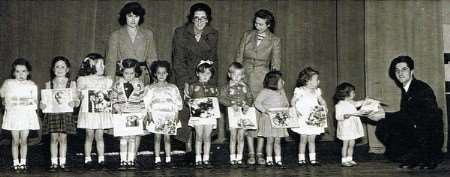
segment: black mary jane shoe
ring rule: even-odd
[[[321,166],[320,162],[316,160],[311,160],[310,164],[312,165],[310,166]]]
[[[168,162],[167,161],[166,166],[172,169],[176,169],[177,167],[175,163],[173,162]]]
[[[155,163],[154,169],[158,169],[156,170],[162,169],[162,163],[160,162],[156,162],[158,163]]]
[[[275,166],[274,165],[273,161],[267,161],[266,163],[266,167],[267,167],[271,168]]]
[[[134,161],[129,161],[127,164],[127,169],[130,170],[136,170],[136,168],[137,170],[136,165]]]
[[[65,172],[71,172],[72,171],[69,165],[65,164],[61,164],[63,165],[60,165],[61,170]]]
[[[56,164],[51,164],[48,170],[48,172],[53,173],[57,172],[58,165]]]
[[[200,161],[196,162],[195,163],[195,168],[198,169],[203,169],[204,167],[203,168],[203,163]]]
[[[124,171],[128,169],[128,163],[124,161],[120,162],[120,164],[118,170],[120,171]]]
[[[297,164],[298,164],[298,166],[302,167],[307,166],[307,164],[306,160],[299,160]]]
[[[243,161],[242,160],[238,160],[236,163],[236,164],[238,167],[239,168],[248,168],[249,166],[247,164],[243,163]]]
[[[275,163],[275,167],[279,168],[280,169],[286,169],[287,167],[280,161],[279,161]]]
[[[208,161],[204,161],[203,163],[205,168],[210,169],[214,168],[213,167],[213,165]]]

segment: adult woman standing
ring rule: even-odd
[[[127,58],[132,58],[138,60],[141,64],[141,68],[143,72],[141,79],[144,83],[149,84],[150,80],[149,74],[147,68],[153,61],[157,60],[157,55],[155,42],[152,31],[139,26],[144,22],[145,9],[137,2],[131,2],[126,4],[121,10],[119,14],[119,23],[122,27],[112,33],[109,39],[109,44],[106,63],[106,75],[115,76],[116,72],[120,70],[120,60]]]
[[[253,29],[244,33],[239,46],[236,57],[236,61],[244,64],[246,73],[246,80],[255,96],[263,89],[263,82],[265,74],[272,70],[279,70],[281,61],[280,42],[280,38],[274,35],[275,19],[272,13],[267,10],[261,9],[255,13],[253,22],[254,24]],[[247,163],[252,165],[255,164],[254,137],[258,137],[256,131],[249,131],[247,134],[247,138],[249,150],[249,157]],[[264,139],[258,138],[257,154],[258,160],[258,164],[265,165],[265,161],[262,155],[262,151]]]
[[[109,39],[109,45],[106,60],[106,67],[105,69],[106,73],[114,78],[116,72],[120,72],[120,67],[122,67],[121,61],[124,59],[129,58],[135,59],[139,61],[143,72],[140,78],[145,84],[150,84],[150,76],[147,68],[152,62],[157,60],[157,55],[155,42],[152,31],[139,26],[144,22],[145,9],[137,2],[129,2],[122,8],[119,14],[119,23],[122,27],[112,33]],[[137,154],[140,144],[140,137],[136,136],[136,152]]]
[[[176,84],[180,90],[188,88],[188,85],[196,80],[195,69],[201,60],[209,60],[213,62],[214,69],[217,70],[218,61],[217,53],[218,31],[213,28],[209,25],[212,19],[211,14],[211,8],[206,4],[202,3],[198,3],[191,6],[189,15],[187,16],[188,22],[184,25],[176,29],[174,33],[172,47],[173,47],[172,56],[172,61],[174,68],[176,80]],[[189,143],[191,131],[187,124],[189,118],[188,113],[185,108],[179,115],[183,128],[178,133],[177,138],[186,142],[187,142],[186,150],[191,151],[190,141]],[[215,75],[210,80],[211,84],[216,85],[217,83],[217,76]],[[186,90],[184,96],[188,95]]]

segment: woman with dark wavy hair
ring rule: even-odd
[[[120,10],[118,22],[122,27],[111,34],[109,41],[108,50],[105,63],[106,63],[105,71],[108,76],[115,76],[119,72],[119,68],[117,64],[119,62],[123,59],[130,58],[137,59],[140,63],[143,72],[140,80],[149,85],[150,81],[149,73],[147,68],[151,63],[157,59],[156,45],[152,31],[141,27],[144,21],[145,10],[138,2],[129,2]]]

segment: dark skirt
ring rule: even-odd
[[[75,116],[71,113],[46,113],[43,120],[42,125],[42,131],[44,134],[57,133],[76,134],[76,130],[77,124],[75,120]]]

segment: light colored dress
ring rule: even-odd
[[[269,115],[267,113],[270,108],[278,108],[289,107],[289,103],[284,90],[278,91],[264,88],[258,95],[254,103],[257,110],[261,112],[261,116],[258,122],[258,136],[267,137],[285,137],[289,136],[286,128],[273,128],[271,122]]]
[[[111,117],[112,119],[112,112],[104,113],[94,113],[84,112],[88,110],[83,110],[88,107],[86,106],[87,102],[81,101],[81,105],[79,114],[77,127],[87,129],[109,129],[113,127]],[[78,88],[80,92],[84,90],[97,89],[103,89],[101,90],[111,89],[113,81],[108,77],[102,76],[91,75],[87,76],[82,76],[78,78],[77,83]],[[87,97],[82,99],[88,99]]]
[[[37,106],[38,94],[38,90],[37,85],[33,82],[29,80],[21,81],[14,79],[6,79],[0,89],[0,93],[1,97],[5,99],[5,113],[3,117],[2,129],[9,130],[37,130],[40,128],[39,124],[39,120],[36,112]]]
[[[336,115],[336,120],[338,120],[337,129],[337,138],[341,140],[353,140],[364,136],[364,131],[363,126],[359,117],[355,116],[351,116],[347,119],[344,119],[344,115],[347,114],[353,114],[358,112],[355,106],[349,102],[347,101],[342,100],[337,103],[335,107]]]
[[[146,111],[150,113],[153,111],[159,111],[172,113],[176,113],[181,110],[182,110],[183,106],[183,102],[178,88],[173,84],[168,83],[166,84],[159,84],[155,83],[145,87],[145,92],[144,99]],[[176,128],[180,128],[181,124],[179,120],[176,123],[174,122],[175,127],[172,133],[176,133]],[[163,120],[166,124],[169,120],[163,116],[161,117],[153,117],[154,121],[156,119]]]
[[[311,114],[312,114],[315,107],[320,105],[319,104],[319,99],[321,95],[321,91],[319,87],[312,93],[306,90],[306,88],[302,87],[297,87],[299,88],[295,88],[294,93],[293,100],[296,100],[294,104],[296,110],[299,114],[299,119],[300,127],[298,128],[292,128],[291,130],[297,133],[305,135],[318,135],[325,132],[324,131],[325,126],[319,126],[309,125],[307,124],[307,120]]]

